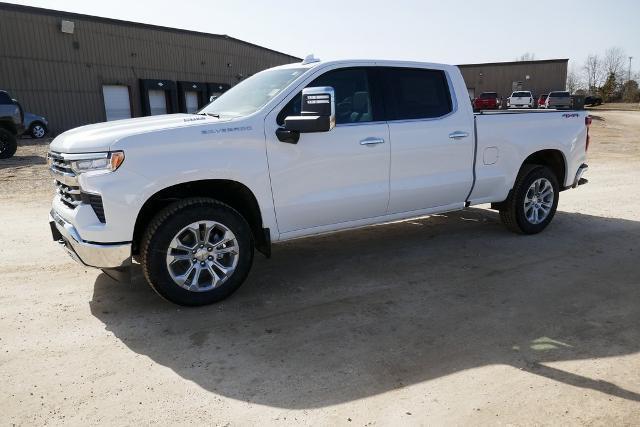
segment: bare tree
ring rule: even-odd
[[[603,67],[603,62],[597,54],[590,54],[586,59],[583,68],[588,85],[588,90],[594,92],[600,85],[604,76]]]
[[[608,76],[612,74],[615,78],[617,82],[621,82],[624,80],[625,68],[625,64],[627,57],[625,53],[622,48],[616,47],[611,47],[605,51],[604,57],[602,62],[604,74]]]
[[[567,74],[566,88],[569,92],[573,94],[579,89],[581,89],[582,82],[579,75],[576,71],[574,66],[571,66]]]
[[[534,53],[526,52],[520,56],[516,58],[516,61],[531,61],[535,60],[535,55]]]

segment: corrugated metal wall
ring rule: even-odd
[[[101,88],[103,84],[120,84],[130,87],[134,117],[142,115],[140,96],[139,79],[158,79],[235,84],[242,78],[272,66],[299,61],[298,58],[227,37],[176,30],[13,5],[0,3],[0,89],[6,90],[24,106],[25,110],[47,116],[52,133],[57,133],[77,126],[106,120]],[[60,29],[62,19],[73,21],[75,25],[74,35],[62,33]]]
[[[522,90],[530,90],[535,96],[557,90],[565,90],[566,84],[568,59],[559,59],[557,60],[528,61],[501,63],[459,65],[467,87],[474,90],[475,96],[479,96],[481,92],[496,92],[502,97],[509,97],[513,89],[513,82],[522,82]]]

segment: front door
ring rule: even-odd
[[[276,138],[275,131],[283,123],[284,117],[300,113],[300,94],[294,96],[281,111],[275,111],[267,116],[265,125],[270,176],[279,233],[294,233],[302,230],[332,225],[384,215],[387,208],[389,193],[389,172],[390,150],[388,125],[383,121],[378,121],[377,101],[373,93],[371,73],[366,67],[330,70],[306,86],[330,86],[334,88],[336,104],[336,127],[327,132],[301,134],[298,144],[283,143]]]

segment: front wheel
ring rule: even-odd
[[[521,234],[533,234],[538,233],[545,229],[552,220],[557,209],[559,194],[559,184],[555,175],[548,167],[537,165],[526,165],[519,174],[511,194],[500,211],[501,220],[510,230]]]
[[[222,300],[232,293],[244,282],[252,265],[254,245],[250,228],[244,218],[233,208],[216,200],[204,198],[191,198],[174,203],[163,210],[154,218],[146,231],[141,244],[141,262],[146,279],[154,290],[164,298],[176,304],[188,306],[198,306],[210,304]]]

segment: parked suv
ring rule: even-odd
[[[572,106],[572,102],[570,94],[568,91],[553,91],[555,92],[550,92],[546,100],[545,105],[546,108],[565,109],[570,109]]]
[[[17,149],[17,136],[23,132],[23,122],[24,114],[20,105],[16,100],[12,99],[8,92],[0,90],[0,159],[4,159],[12,157],[15,153]]]
[[[479,97],[474,100],[473,105],[474,109],[476,110],[499,109],[501,105],[501,100],[496,92],[482,92]]]
[[[584,104],[587,105],[591,106],[598,105],[602,105],[603,102],[601,97],[588,95],[585,98]]]
[[[516,91],[511,94],[507,101],[508,108],[534,108],[534,97],[530,91]]]
[[[46,118],[42,116],[33,113],[27,112],[24,115],[24,124],[23,122],[24,131],[23,135],[28,135],[35,139],[41,139],[45,137],[48,131],[48,122]]]

